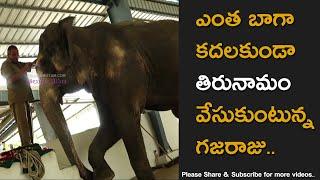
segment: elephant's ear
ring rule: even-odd
[[[65,51],[64,53],[66,57],[58,61],[61,61],[57,63],[60,65],[59,66],[63,69],[68,66],[71,65],[72,62],[74,57],[73,46],[72,33],[73,35],[72,25],[75,18],[76,17],[67,17],[59,22],[58,26],[59,26],[61,41],[61,46],[64,51]]]

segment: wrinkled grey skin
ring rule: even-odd
[[[98,23],[82,28],[72,26],[73,18],[69,17],[57,23],[51,23],[40,37],[40,46],[36,69],[40,79],[40,96],[41,104],[48,119],[56,133],[71,163],[77,165],[81,177],[85,179],[110,179],[114,178],[114,173],[104,159],[105,152],[122,137],[132,166],[138,179],[154,179],[154,177],[147,158],[140,128],[140,115],[144,109],[157,110],[171,110],[178,118],[178,23],[173,21],[161,21],[149,23],[124,23],[117,25],[112,25],[108,23]],[[100,127],[89,149],[89,161],[93,169],[93,173],[86,169],[76,153],[74,145],[59,103],[62,103],[62,96],[66,93],[71,93],[83,88],[92,93],[98,108],[100,120]],[[65,74],[66,84],[57,84],[49,83],[49,78],[45,74]]]

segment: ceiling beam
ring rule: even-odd
[[[4,23],[0,24],[0,27],[5,28],[12,28],[27,29],[32,29],[41,30],[45,28],[45,26],[38,26],[24,25],[20,25],[6,24],[2,24]]]
[[[71,14],[92,15],[90,16],[103,16],[101,17],[107,16],[107,13],[97,13],[93,12],[79,11],[67,10],[54,8],[44,7],[38,7],[22,5],[9,4],[5,3],[0,3],[0,8],[18,9],[21,10],[21,9],[37,11],[55,12]]]
[[[18,45],[27,45],[25,46],[39,45],[38,43],[34,42],[0,42],[0,45],[9,45],[13,44]]]
[[[142,8],[134,7],[130,7],[131,10],[134,10],[146,13],[153,13],[155,15],[162,15],[174,17],[178,17],[180,15],[171,13],[165,12],[161,12],[154,10],[149,9],[147,10]]]
[[[155,2],[156,3],[163,4],[171,6],[179,7],[179,3],[172,2],[168,1],[152,0],[144,0],[146,1]]]

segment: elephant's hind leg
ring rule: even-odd
[[[97,104],[101,121],[101,123],[98,131],[94,139],[89,148],[89,163],[90,163],[92,167],[94,172],[93,174],[93,178],[98,180],[112,179],[115,175],[111,168],[110,167],[106,162],[104,158],[105,154],[105,152],[117,142],[120,138],[112,121],[111,117],[107,117],[105,112],[101,109],[106,107],[103,107],[97,102]]]

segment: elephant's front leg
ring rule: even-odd
[[[107,111],[106,113],[107,108],[102,104],[97,101],[97,105],[99,113],[100,119],[100,126],[98,131],[94,139],[89,148],[89,163],[90,163],[92,167],[94,172],[93,177],[95,179],[105,179],[111,179],[115,176],[114,173],[110,167],[106,162],[104,158],[105,154],[105,152],[117,142],[120,138],[113,123],[112,118],[108,116]]]

